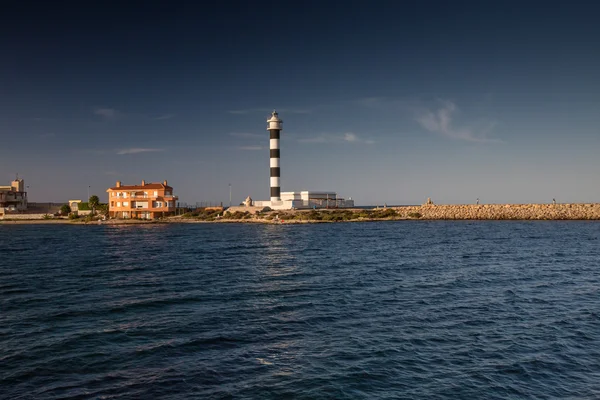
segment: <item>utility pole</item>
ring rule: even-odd
[[[89,202],[90,194],[90,190],[91,186],[89,185],[88,184],[87,196],[88,194],[87,199],[88,203]]]

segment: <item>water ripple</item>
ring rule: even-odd
[[[0,399],[35,399],[243,398],[278,399],[477,398],[495,399],[600,398],[600,269],[600,224],[593,222],[404,222],[361,224],[279,225],[19,226],[0,226]]]

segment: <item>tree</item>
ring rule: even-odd
[[[67,214],[71,213],[71,209],[69,205],[67,204],[65,204],[61,206],[60,211],[61,215],[69,215]]]
[[[88,203],[92,210],[92,215],[95,215],[95,212],[96,208],[99,204],[99,199],[97,195],[93,195],[89,197]]]
[[[104,204],[99,204],[97,208],[98,208],[99,213],[103,215],[108,215],[108,204],[102,203]]]

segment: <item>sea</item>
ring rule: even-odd
[[[20,399],[600,399],[600,222],[567,221],[397,221],[385,222],[313,224],[163,224],[141,225],[0,225],[0,399]]]

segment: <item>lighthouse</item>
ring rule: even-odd
[[[337,208],[354,207],[354,202],[351,198],[345,199],[338,197],[336,192],[332,191],[310,191],[306,190],[290,192],[281,192],[280,179],[280,136],[283,122],[279,117],[278,113],[274,110],[267,122],[267,131],[269,131],[270,137],[270,200],[261,200],[255,201],[248,197],[245,202],[245,207],[254,207],[261,209],[269,208],[275,210],[310,209],[335,207]]]
[[[278,117],[278,113],[274,110],[272,113],[271,118],[267,120],[268,125],[267,129],[270,133],[270,200],[272,204],[281,202],[280,177],[280,133],[282,129],[282,125],[283,121]]]

